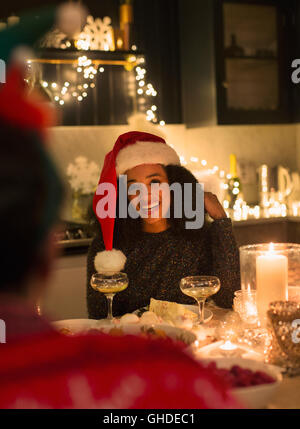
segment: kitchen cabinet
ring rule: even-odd
[[[292,37],[294,10],[288,2],[269,0],[194,0],[186,1],[180,0],[179,5],[180,19],[183,110],[184,122],[190,127],[205,125],[230,124],[286,123],[292,121],[293,114],[291,72],[292,46]]]

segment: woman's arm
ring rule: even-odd
[[[240,276],[239,253],[233,233],[231,220],[227,216],[222,206],[215,195],[209,192],[205,192],[204,197],[204,202],[206,211],[214,221],[208,230],[207,237],[207,247],[210,248],[211,256],[211,272],[219,278],[221,282],[221,290],[212,298],[219,306],[227,308],[231,307],[233,302],[234,291],[240,289]]]
[[[231,220],[228,218],[220,218],[222,219],[217,219],[209,226],[207,233],[207,245],[211,253],[211,274],[217,276],[221,282],[221,286],[220,290],[213,298],[217,305],[226,308],[230,308],[233,302],[234,292],[240,288],[240,274],[239,253],[233,233]]]
[[[88,317],[92,319],[98,319],[105,318],[107,314],[107,305],[105,296],[101,293],[96,291],[91,287],[90,282],[92,275],[96,272],[94,264],[94,259],[97,253],[104,250],[104,245],[102,239],[96,238],[92,241],[88,251],[87,262],[87,303]]]

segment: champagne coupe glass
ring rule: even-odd
[[[102,293],[106,296],[108,303],[108,311],[107,320],[113,320],[112,308],[112,304],[113,300],[115,294],[124,290],[128,287],[128,278],[126,273],[118,272],[116,273],[97,273],[92,275],[90,283],[93,289]]]
[[[180,286],[181,291],[186,295],[194,298],[197,302],[199,307],[198,324],[204,324],[204,308],[206,299],[210,296],[214,295],[219,291],[220,287],[220,281],[217,277],[213,276],[189,276],[181,279]]]

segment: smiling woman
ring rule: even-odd
[[[163,191],[159,191],[157,194],[152,195],[153,185],[169,184],[167,174],[162,165],[158,164],[146,164],[142,165],[139,165],[131,169],[126,172],[129,189],[132,191],[128,198],[131,203],[134,199],[135,194],[133,184],[141,184],[145,185],[147,192],[142,197],[141,201],[138,203],[137,208],[143,220],[143,230],[146,232],[155,233],[163,231],[167,229],[169,225],[166,217],[168,208],[168,202],[163,201]]]
[[[127,289],[115,297],[113,314],[118,315],[133,311],[149,304],[151,298],[189,304],[194,304],[192,299],[182,294],[179,284],[183,277],[194,275],[215,275],[221,279],[221,289],[215,296],[215,300],[220,306],[231,307],[234,291],[240,288],[239,265],[239,256],[232,230],[231,220],[227,218],[221,205],[213,194],[205,193],[204,200],[205,209],[212,218],[213,222],[206,221],[202,228],[194,229],[186,229],[187,218],[184,203],[187,198],[195,211],[194,218],[198,215],[196,211],[197,189],[198,183],[194,176],[177,162],[177,154],[163,140],[149,134],[134,132],[120,136],[113,149],[106,157],[99,184],[105,181],[113,182],[115,167],[118,163],[118,157],[127,150],[127,145],[131,145],[130,152],[134,151],[135,145],[141,141],[152,142],[154,152],[133,161],[137,164],[132,166],[132,155],[119,172],[126,176],[128,189],[142,184],[147,190],[147,198],[142,197],[136,207],[140,214],[137,218],[120,216],[119,200],[115,202],[117,210],[115,219],[100,218],[101,213],[97,210],[95,237],[88,252],[87,291],[88,314],[90,318],[103,318],[106,314],[105,298],[91,288],[90,283],[91,276],[96,272],[95,263],[106,249],[108,256],[113,246],[127,256],[122,268],[128,275],[129,285]],[[176,182],[182,189],[181,209],[182,217],[174,216],[175,202],[173,193],[170,194],[169,204],[165,204],[163,192],[158,193],[152,202],[152,185],[167,185],[171,188]],[[119,174],[119,179],[116,183],[117,194],[120,198],[120,190],[124,185]],[[95,194],[94,210],[101,201],[101,195]],[[134,195],[128,195],[127,205],[135,199]],[[187,183],[193,191],[189,194],[185,195]],[[166,217],[165,207],[169,210],[170,216]],[[107,160],[113,160],[113,165],[108,165]],[[171,163],[169,154],[174,158]],[[100,231],[98,220],[102,226]],[[101,269],[97,263],[97,270]]]

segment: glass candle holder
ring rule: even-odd
[[[266,315],[270,302],[277,301],[284,301],[288,300],[288,290],[294,287],[297,288],[300,286],[300,244],[288,243],[265,243],[245,246],[240,247],[241,291],[256,291],[256,299],[259,317],[263,325],[266,320]]]
[[[258,320],[257,306],[256,299],[256,290],[239,290],[234,293],[234,298],[233,305],[234,311],[238,313],[243,322],[250,324],[257,324]]]

